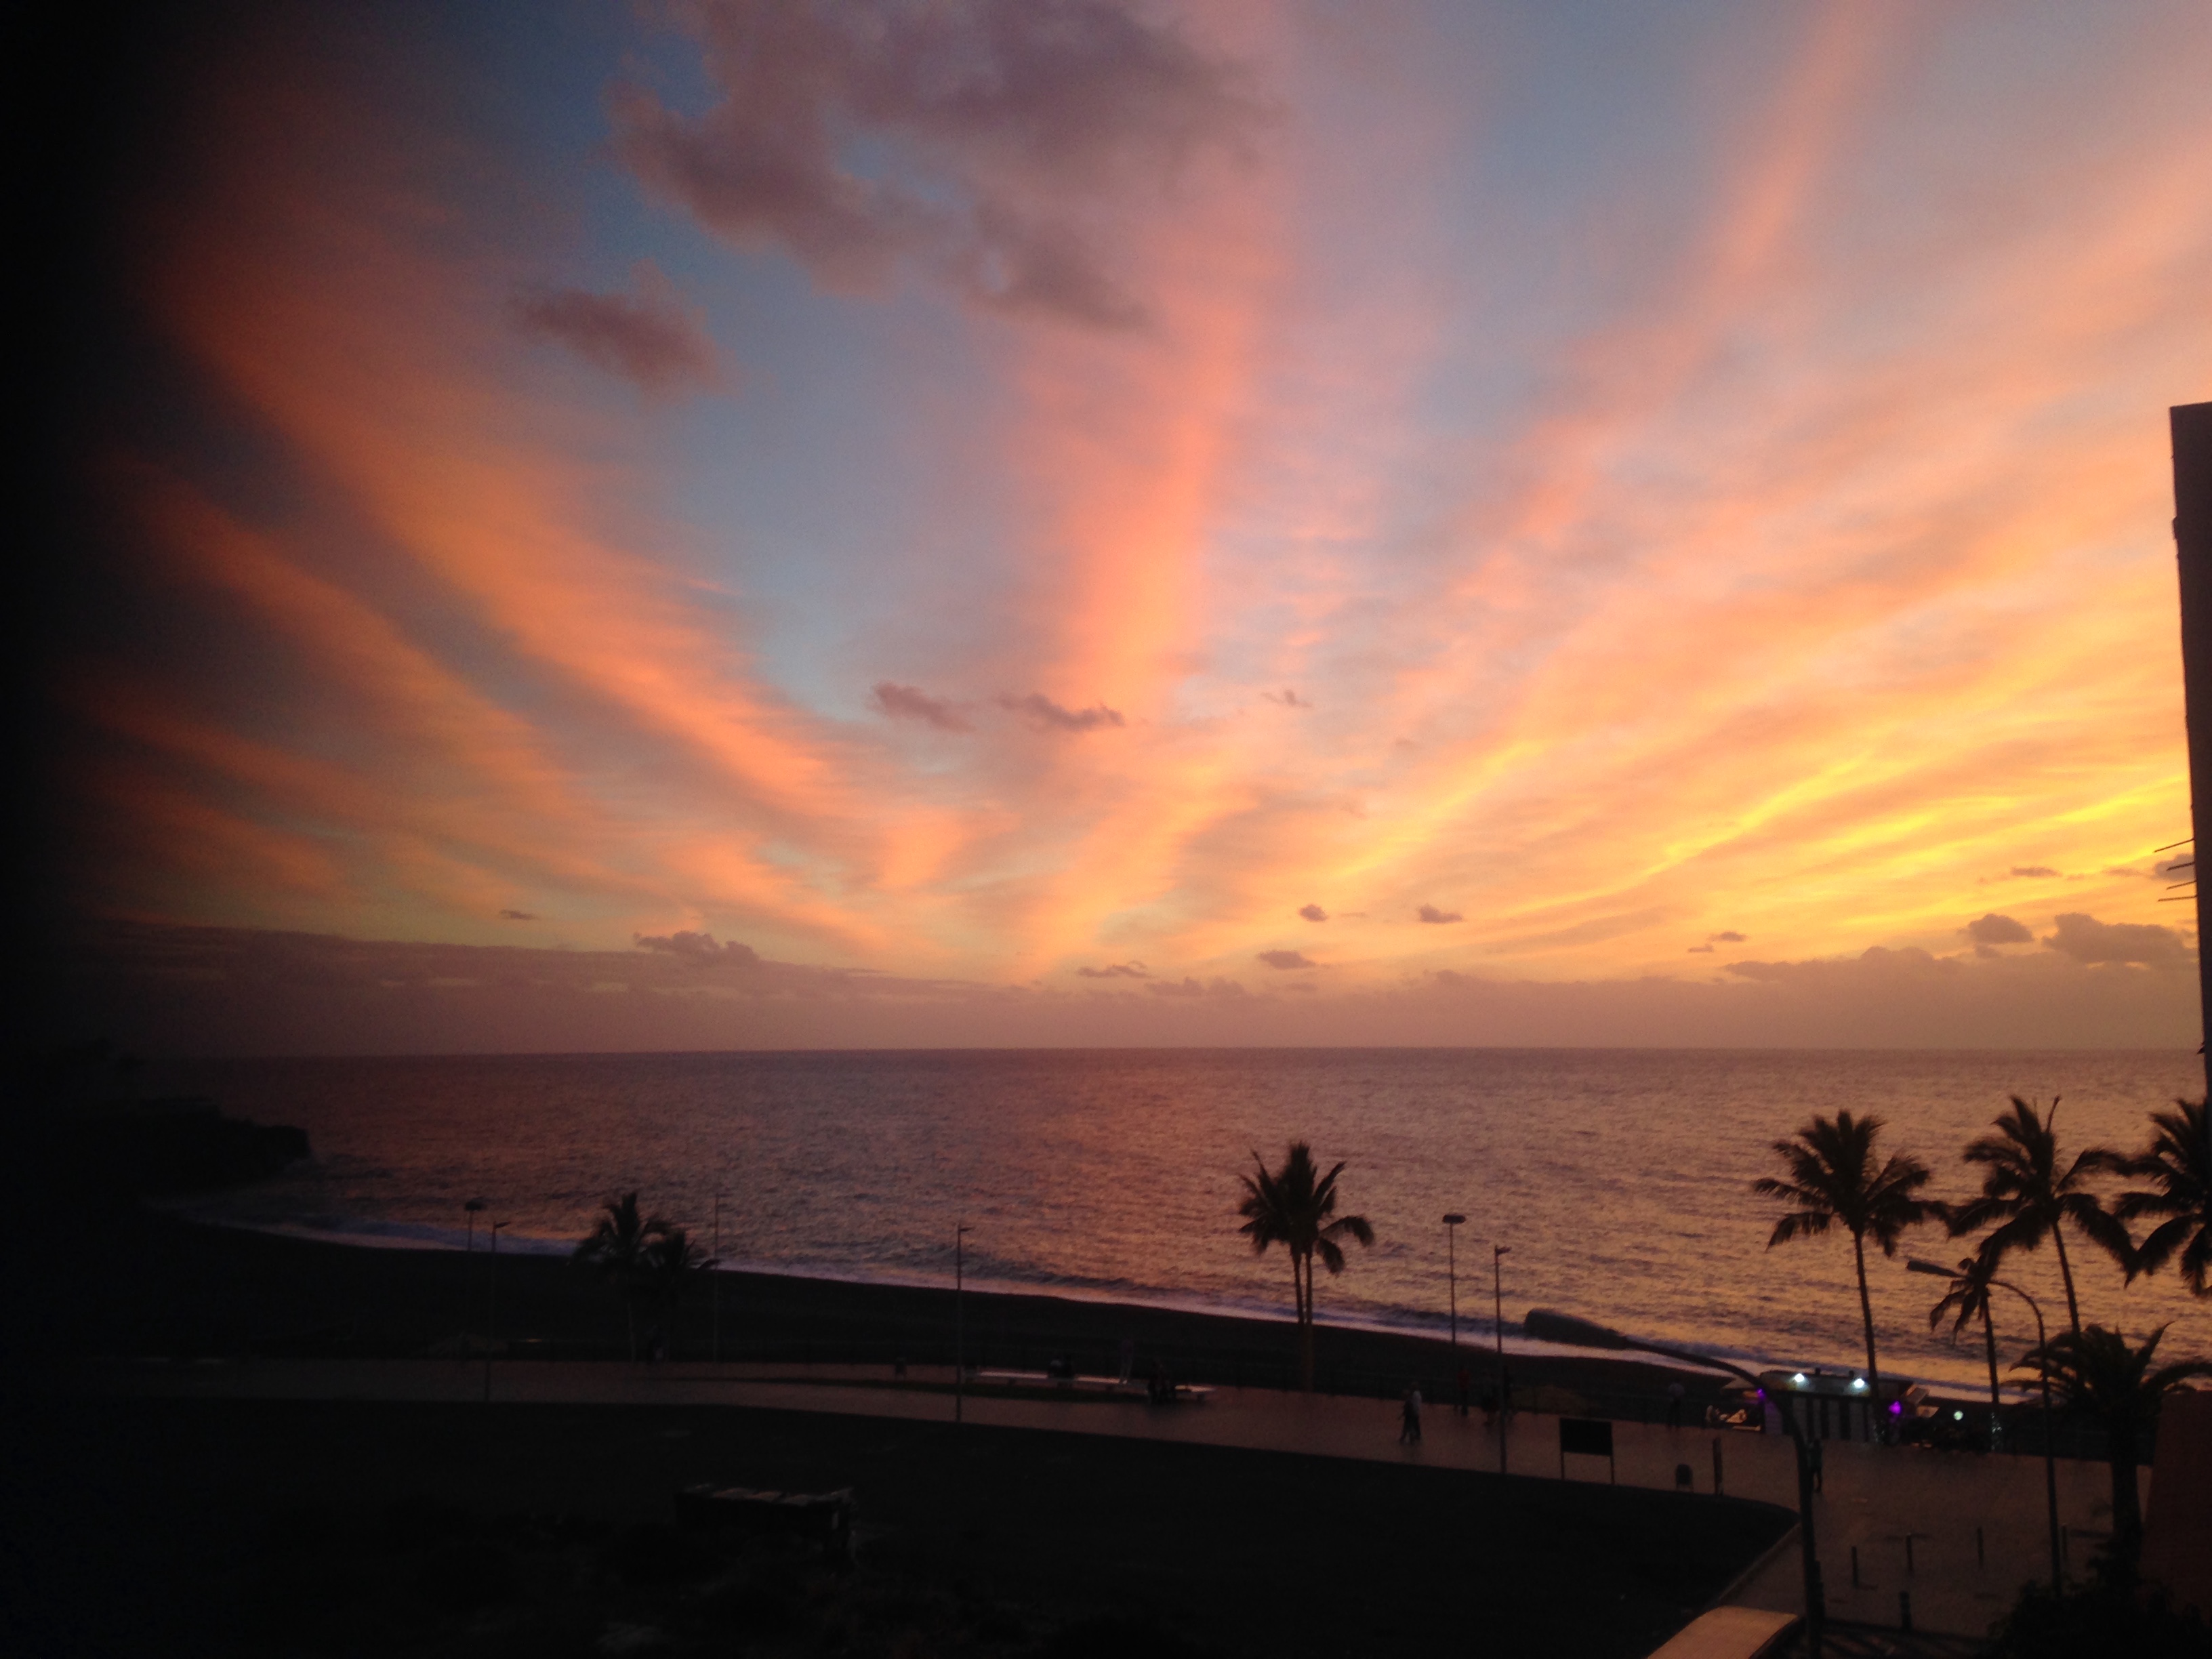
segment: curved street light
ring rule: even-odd
[[[1493,1244],[1494,1330],[1498,1374],[1499,1474],[1503,1475],[1508,1473],[1507,1440],[1510,1413],[1510,1390],[1503,1348],[1502,1287],[1502,1258],[1512,1247]]]
[[[493,1353],[496,1340],[496,1259],[500,1234],[510,1224],[504,1219],[489,1224],[490,1258],[488,1266],[488,1302],[483,1400],[487,1406],[490,1401]]]
[[[1534,1339],[1592,1348],[1648,1352],[1697,1366],[1726,1371],[1751,1384],[1763,1400],[1765,1391],[1757,1376],[1729,1362],[1638,1339],[1574,1316],[1542,1310],[1531,1310],[1524,1324],[1524,1334]],[[1804,1597],[1807,1610],[1807,1659],[1820,1659],[1825,1617],[1825,1594],[1817,1551],[1812,1503],[1812,1465],[1810,1451],[1796,1411],[1782,1413],[1796,1452]]]
[[[966,1369],[964,1360],[964,1236],[971,1230],[963,1221],[956,1224],[956,1355],[955,1378],[956,1425],[964,1421],[964,1385]]]
[[[1445,1213],[1441,1219],[1447,1231],[1448,1247],[1448,1267],[1450,1301],[1450,1345],[1455,1352],[1457,1344],[1455,1277],[1455,1229],[1468,1219],[1464,1214],[1455,1212]],[[1463,1394],[1462,1404],[1464,1408]]]
[[[2030,1294],[2008,1281],[1990,1278],[1986,1282],[1992,1286],[2007,1289],[2027,1303],[2036,1318],[2044,1425],[2047,1510],[2051,1579],[2054,1595],[2061,1589],[2063,1577],[2063,1559],[2055,1470],[2055,1449],[2047,1342],[2044,1317],[2039,1304]],[[1966,1277],[1962,1271],[1917,1258],[1908,1258],[1905,1266],[1908,1272],[1944,1278],[1956,1285]]]

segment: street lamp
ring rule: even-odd
[[[964,1235],[971,1229],[963,1223],[956,1226],[956,1425],[964,1420]]]
[[[1764,1390],[1756,1376],[1729,1362],[1646,1341],[1572,1316],[1538,1309],[1529,1313],[1523,1329],[1532,1338],[1580,1346],[1648,1352],[1698,1366],[1724,1370],[1751,1384],[1764,1397]],[[1825,1612],[1825,1593],[1818,1557],[1812,1503],[1813,1461],[1796,1410],[1782,1413],[1796,1451],[1804,1597],[1808,1625],[1807,1659],[1820,1659]]]
[[[720,1195],[718,1192],[714,1198],[713,1244],[713,1260],[709,1268],[716,1276],[709,1279],[711,1342],[713,1359],[718,1365],[720,1359],[720,1283],[719,1270],[720,1257]]]
[[[1955,1300],[1964,1307],[1978,1300],[1984,1327],[1985,1350],[1991,1408],[1991,1446],[1994,1450],[2002,1435],[1997,1416],[2001,1407],[2000,1384],[1990,1299],[1984,1286],[1976,1296],[1976,1257],[1962,1258],[1956,1269],[1947,1269],[1924,1261],[1907,1270],[1934,1275],[1940,1273],[1950,1282],[1951,1294],[1945,1301]]]
[[[483,1402],[488,1405],[490,1398],[492,1359],[495,1340],[495,1272],[497,1247],[501,1231],[509,1224],[503,1220],[492,1223],[489,1227],[490,1258],[488,1267],[488,1287],[487,1340],[484,1357]]]
[[[1990,1278],[1987,1284],[2012,1291],[2028,1304],[2034,1316],[2038,1331],[2038,1353],[2041,1379],[2049,1543],[2053,1593],[2059,1593],[2063,1574],[2062,1547],[2055,1470],[2055,1449],[2047,1341],[2044,1318],[2039,1304],[2028,1292],[2008,1282]],[[1955,1282],[1961,1277],[1960,1271],[1920,1259],[1908,1258],[1905,1265],[1908,1272],[1946,1278]]]
[[[1508,1472],[1507,1436],[1510,1416],[1510,1380],[1506,1370],[1503,1347],[1502,1286],[1502,1257],[1510,1252],[1510,1246],[1493,1245],[1494,1335],[1498,1376],[1499,1472],[1502,1476]]]
[[[1458,1212],[1447,1212],[1441,1219],[1447,1231],[1448,1248],[1448,1268],[1450,1303],[1450,1345],[1455,1352],[1456,1346],[1455,1243],[1455,1229],[1465,1222],[1467,1217]],[[1465,1403],[1463,1394],[1461,1404],[1463,1411]]]
[[[471,1272],[473,1251],[473,1231],[476,1216],[487,1207],[485,1200],[480,1197],[472,1197],[463,1203],[467,1229],[464,1269],[464,1300],[462,1333],[464,1348],[471,1318]]]

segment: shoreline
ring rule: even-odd
[[[235,1354],[420,1356],[441,1343],[490,1334],[511,1358],[624,1358],[630,1324],[619,1296],[562,1257],[535,1253],[379,1246],[198,1221],[141,1209],[115,1240],[120,1248],[94,1270],[96,1285],[46,1279],[22,1304],[33,1349],[197,1358]],[[1036,1370],[1062,1357],[1085,1375],[1117,1375],[1125,1353],[1139,1376],[1157,1363],[1178,1381],[1288,1389],[1299,1386],[1295,1328],[1289,1318],[1007,1289],[968,1289],[959,1310],[951,1288],[725,1269],[676,1310],[636,1309],[639,1338],[661,1325],[672,1358],[786,1364],[951,1364],[960,1324],[969,1364]],[[1509,1344],[1504,1358],[1516,1407],[1661,1421],[1678,1385],[1686,1421],[1698,1424],[1736,1379],[1650,1357]],[[1315,1328],[1316,1388],[1321,1392],[1395,1398],[1414,1382],[1437,1405],[1455,1401],[1462,1370],[1475,1404],[1498,1386],[1498,1357],[1491,1346],[1323,1321]]]
[[[1285,1314],[1166,1294],[1152,1297],[969,1276],[966,1296],[1079,1306],[1140,1321],[1159,1315],[1279,1328],[1291,1341],[1293,1321]],[[185,1205],[167,1202],[152,1207],[186,1225],[339,1249],[443,1258],[490,1255],[481,1244],[474,1251],[425,1227],[406,1234],[319,1227],[308,1223],[234,1219],[194,1212]],[[1625,1358],[1620,1352],[1541,1342],[1517,1334],[1510,1320],[1502,1347],[1509,1365],[1542,1370],[1556,1364],[1621,1366],[1688,1383],[1695,1379],[1726,1389],[1738,1381],[1716,1368],[1651,1355]],[[722,1282],[764,1280],[951,1297],[951,1280],[830,1272],[811,1267],[747,1262],[719,1265],[709,1271]],[[1404,1322],[1333,1316],[1322,1311],[1316,1333],[1449,1347],[1449,1337],[1417,1315]],[[1862,1367],[1824,1362],[1802,1362],[1717,1347],[1717,1356],[1753,1372],[1795,1370],[1826,1375],[1856,1375]],[[1988,1390],[1953,1379],[1920,1376],[1884,1362],[1884,1378],[1900,1377],[1927,1389],[1930,1396],[1985,1402]],[[559,1241],[532,1239],[501,1249],[501,1263],[567,1262],[572,1247]],[[1472,1359],[1492,1360],[1495,1349],[1488,1317],[1465,1319],[1459,1350]],[[2032,1402],[2033,1389],[2007,1382],[2000,1391],[2008,1406]],[[1702,1346],[1686,1340],[1670,1344],[1695,1353]],[[416,1228],[417,1224],[393,1223],[392,1228]]]

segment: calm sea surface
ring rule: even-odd
[[[458,1245],[465,1199],[482,1194],[514,1247],[557,1250],[585,1232],[601,1195],[636,1186],[647,1206],[708,1234],[720,1195],[723,1258],[732,1266],[906,1284],[949,1283],[955,1222],[968,1222],[970,1281],[989,1287],[1286,1316],[1290,1274],[1279,1253],[1256,1259],[1235,1231],[1239,1173],[1304,1137],[1325,1161],[1344,1160],[1343,1207],[1368,1216],[1379,1237],[1318,1294],[1324,1320],[1443,1332],[1450,1291],[1443,1212],[1458,1210],[1457,1281],[1462,1332],[1491,1333],[1492,1245],[1502,1244],[1506,1320],[1545,1305],[1715,1352],[1805,1364],[1851,1365],[1862,1352],[1847,1237],[1764,1248],[1773,1212],[1747,1187],[1778,1164],[1768,1146],[1816,1113],[1880,1112],[1892,1146],[1922,1156],[1947,1197],[1971,1189],[1957,1152],[2014,1094],[2061,1097],[2062,1145],[2143,1143],[2146,1114],[2203,1086],[2198,1060],[2185,1053],[1996,1054],[1450,1050],[1175,1051],[754,1054],[221,1062],[193,1079],[239,1114],[307,1128],[318,1161],[278,1183],[191,1206],[208,1218],[390,1244]],[[1925,1315],[1941,1284],[1904,1273],[1901,1256],[1870,1269],[1879,1335],[1900,1371],[1965,1384],[1984,1376],[1978,1346],[1929,1336]],[[2172,1319],[2166,1351],[2212,1353],[2212,1309],[2192,1305],[2170,1273],[2124,1291],[2119,1273],[2081,1244],[2072,1251],[2087,1319],[2138,1330]],[[2056,1262],[2048,1247],[2014,1275],[2063,1320]],[[1905,1249],[1949,1260],[1963,1249],[1927,1229]],[[1998,1334],[2018,1353],[2022,1308]]]

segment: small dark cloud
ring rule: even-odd
[[[1328,913],[1316,903],[1309,903],[1300,908],[1297,914],[1308,921],[1316,923],[1325,922],[1329,920]]]
[[[1022,716],[1035,730],[1083,732],[1109,726],[1121,727],[1126,724],[1122,714],[1100,702],[1087,708],[1070,709],[1038,693],[1033,692],[1018,696],[1007,693],[995,699],[1000,707]]]
[[[1713,953],[1715,950],[1714,945],[1708,943],[1687,948],[1686,953],[1695,954],[1705,953]]]
[[[1978,945],[1988,947],[2010,944],[2033,943],[2033,935],[2028,928],[2014,918],[1995,913],[1990,913],[1967,925],[1961,932]]]
[[[1272,969],[1285,970],[1313,969],[1320,966],[1299,951],[1292,950],[1271,950],[1258,953],[1256,959]]]
[[[1445,911],[1431,904],[1423,903],[1417,910],[1417,918],[1420,923],[1433,925],[1447,925],[1463,921],[1463,916],[1456,911]]]
[[[513,908],[505,908],[497,913],[499,919],[517,921],[533,921],[539,919],[536,914]]]
[[[886,0],[795,6],[784,0],[726,0],[687,9],[720,101],[698,116],[672,109],[635,85],[614,98],[617,152],[649,186],[687,208],[703,225],[743,246],[781,245],[827,288],[878,290],[902,268],[924,273],[981,308],[1113,329],[1141,322],[1145,310],[1113,268],[1109,211],[1139,191],[1161,192],[1201,149],[1237,150],[1258,113],[1233,68],[1208,56],[1168,21],[1130,0],[967,0],[925,6]]]
[[[647,262],[637,269],[638,295],[559,289],[518,295],[513,302],[513,314],[525,331],[565,346],[598,367],[629,380],[655,397],[721,389],[726,380],[716,346],[706,330],[702,312],[686,305],[672,283]]]
[[[1709,935],[1707,943],[1711,944],[1725,943],[1736,944],[1747,942],[1747,935],[1734,930],[1726,930]]]
[[[2043,939],[2043,944],[2086,964],[2137,964],[2153,966],[2177,966],[2187,962],[2189,952],[2179,933],[2154,924],[2109,924],[2083,913],[2069,913],[2054,917],[2055,932]]]
[[[955,703],[929,696],[918,689],[886,681],[878,683],[872,689],[870,705],[889,719],[915,720],[947,732],[969,732],[974,728]]]
[[[758,955],[750,946],[734,941],[719,945],[710,933],[680,931],[668,936],[633,935],[635,944],[640,950],[666,954],[700,964],[727,963],[749,965],[759,963]]]
[[[1292,689],[1286,688],[1279,692],[1265,692],[1261,694],[1263,699],[1286,708],[1311,709],[1313,706],[1310,702],[1303,698]]]
[[[2051,867],[2040,866],[2014,866],[2008,871],[2008,877],[2015,878],[2056,878],[2062,873]]]
[[[1082,966],[1074,970],[1079,976],[1097,979],[1131,978],[1142,980],[1150,978],[1149,971],[1140,961],[1133,961],[1124,963],[1112,963],[1102,968]]]
[[[1220,977],[1204,983],[1194,978],[1187,976],[1179,981],[1158,981],[1148,983],[1146,988],[1150,994],[1164,998],[1182,1000],[1202,999],[1236,999],[1249,995],[1241,982]]]

